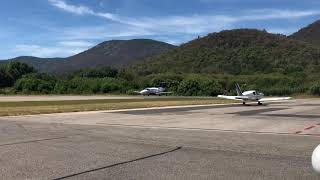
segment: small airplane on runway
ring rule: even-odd
[[[276,97],[264,98],[264,94],[255,90],[253,90],[242,92],[240,87],[238,83],[235,84],[237,95],[238,96],[234,96],[218,95],[219,98],[229,99],[232,100],[236,100],[243,101],[241,102],[245,105],[247,101],[254,101],[258,103],[258,105],[262,105],[262,102],[279,101],[283,101],[291,99],[291,97]]]
[[[158,95],[158,96],[171,94],[174,92],[165,92],[165,88],[161,87],[148,87],[150,88],[146,88],[140,91],[136,91],[134,92],[144,96],[154,95]]]

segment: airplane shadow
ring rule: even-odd
[[[260,104],[262,105],[254,104],[246,104],[242,106],[258,106],[256,107],[263,106],[261,107],[269,106],[269,104]]]

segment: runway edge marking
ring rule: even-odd
[[[177,130],[196,131],[206,131],[225,132],[241,133],[248,134],[260,134],[279,135],[300,136],[316,136],[316,137],[320,136],[320,134],[300,134],[296,132],[292,133],[288,132],[289,133],[283,132],[268,132],[250,131],[233,130],[221,129],[215,129],[197,128],[190,128],[174,127],[170,127],[152,126],[147,126],[131,125],[117,124],[99,123],[95,123],[97,124],[106,125],[104,126],[122,127],[126,127],[146,129],[154,129],[173,130]]]

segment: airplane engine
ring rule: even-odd
[[[319,174],[320,174],[320,145],[318,145],[315,149],[312,154],[312,164],[313,168],[315,171],[316,172]]]

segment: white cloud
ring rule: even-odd
[[[293,28],[267,28],[267,32],[277,34],[289,35],[297,31],[299,29]]]
[[[61,45],[67,47],[83,47],[87,48],[94,45],[95,44],[85,41],[62,41],[58,43]]]
[[[100,17],[108,19],[114,21],[122,21],[116,15],[109,13],[102,13],[93,11],[93,10],[86,6],[80,5],[75,5],[69,4],[62,0],[48,0],[50,4],[60,9],[70,13],[81,15],[91,15]]]
[[[71,13],[82,15],[85,14],[94,14],[94,12],[89,8],[85,6],[81,6],[81,5],[79,6],[68,4],[64,1],[60,0],[48,0],[52,5],[56,7]]]
[[[154,33],[150,31],[133,27],[125,27],[116,25],[114,26],[107,26],[87,27],[67,28],[63,30],[63,34],[62,32],[60,39],[73,40],[99,40],[103,39],[104,40],[112,38],[121,38],[137,36],[147,36],[154,35]]]
[[[65,57],[79,53],[87,49],[88,48],[82,47],[69,47],[61,46],[57,47],[55,46],[51,47],[47,47],[38,45],[30,44],[19,44],[21,45],[16,45],[16,46],[13,51],[17,53],[22,54],[27,56],[46,57],[56,57],[58,54],[60,58],[61,57]]]
[[[296,10],[281,9],[261,9],[257,10],[253,10],[249,11],[249,15],[239,16],[238,21],[243,21],[250,20],[248,21],[257,20],[264,20],[283,19],[293,19],[306,17],[311,16],[315,16],[320,15],[320,10],[304,10],[300,11]]]

